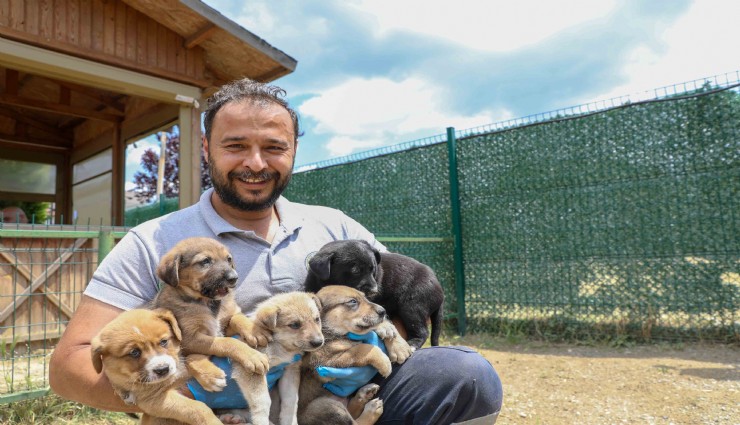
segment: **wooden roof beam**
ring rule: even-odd
[[[56,152],[69,150],[71,146],[71,141],[67,140],[60,143],[55,140],[43,138],[36,138],[25,135],[13,135],[0,133],[0,148],[5,147],[10,147],[14,148],[23,147],[27,149],[35,147],[44,147],[41,149]]]
[[[218,28],[215,24],[209,22],[198,30],[188,38],[184,40],[184,48],[190,49],[198,45],[204,41],[211,37]]]
[[[112,113],[100,112],[84,108],[57,103],[42,101],[34,99],[30,99],[5,93],[0,95],[0,104],[9,105],[29,109],[55,113],[63,115],[74,116],[91,119],[113,122],[118,122],[123,120],[123,113]]]
[[[61,140],[65,140],[71,137],[71,133],[66,132],[61,130],[55,126],[32,118],[24,114],[22,114],[13,109],[1,106],[0,107],[0,114],[10,118],[18,122],[22,122],[28,125],[43,131]]]

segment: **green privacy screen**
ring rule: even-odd
[[[704,84],[677,86],[648,100],[620,99],[602,107],[591,105],[458,133],[456,150],[465,280],[464,302],[468,331],[506,334],[513,332],[556,338],[706,339],[716,341],[740,341],[740,97],[737,74]],[[446,291],[446,308],[453,322],[457,303],[453,254],[450,189],[447,146],[437,138],[410,144],[411,148],[376,156],[348,158],[347,162],[296,173],[286,196],[293,201],[331,206],[342,210],[380,236],[404,236],[418,239],[386,243],[390,250],[409,255],[433,267]]]

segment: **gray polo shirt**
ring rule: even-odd
[[[212,188],[203,193],[197,204],[142,224],[130,230],[119,242],[98,267],[84,293],[93,298],[126,310],[138,307],[155,296],[158,290],[156,268],[160,258],[181,240],[190,237],[211,237],[223,243],[232,252],[239,277],[236,293],[237,301],[245,313],[251,313],[256,304],[274,294],[302,289],[307,273],[308,259],[326,243],[333,240],[352,239],[365,239],[382,251],[386,250],[367,229],[340,211],[331,208],[294,203],[282,197],[275,204],[280,218],[280,225],[271,245],[253,232],[241,230],[231,225],[216,213],[211,202]]]

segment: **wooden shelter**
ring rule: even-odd
[[[292,72],[297,64],[295,60],[198,0],[0,0],[0,200],[51,202],[55,204],[55,223],[64,224],[86,216],[114,225],[123,225],[125,147],[131,142],[175,123],[180,125],[181,150],[180,177],[180,208],[195,203],[200,195],[200,153],[201,139],[200,106],[205,98],[227,81],[247,77],[266,82]]]

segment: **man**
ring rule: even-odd
[[[297,114],[284,102],[282,89],[244,79],[226,85],[209,99],[204,118],[205,133],[203,143],[214,188],[203,193],[198,204],[137,226],[122,239],[97,269],[73,318],[54,352],[50,366],[50,386],[61,396],[106,410],[131,411],[113,392],[105,377],[95,372],[90,361],[90,339],[107,323],[123,310],[134,308],[154,297],[158,286],[155,270],[160,257],[181,239],[193,236],[206,236],[219,240],[229,248],[236,263],[240,281],[236,297],[245,313],[250,314],[257,303],[276,293],[302,289],[308,257],[327,242],[338,239],[364,239],[381,249],[385,248],[363,227],[336,209],[292,203],[280,196],[290,180],[300,133]],[[384,401],[384,413],[378,423],[450,424],[476,419],[475,423],[493,423],[502,403],[501,384],[492,366],[480,355],[465,347],[434,347],[419,350],[382,383],[378,396]],[[333,382],[350,392],[369,381],[351,370],[338,373],[351,375]]]

